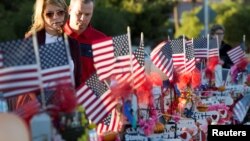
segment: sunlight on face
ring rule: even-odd
[[[86,29],[90,22],[93,14],[93,10],[94,6],[93,2],[91,2],[87,4],[85,4],[80,1],[76,1],[73,5],[70,5],[69,13],[70,15],[70,20],[69,24],[72,29],[76,31],[74,32],[80,33],[84,31]]]

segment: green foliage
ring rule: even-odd
[[[95,13],[93,19],[93,23],[97,28],[106,33],[110,35],[115,35],[125,33],[128,25],[131,29],[131,37],[133,42],[140,39],[140,33],[143,32],[144,34],[146,44],[155,44],[161,40],[166,39],[169,33],[168,33],[173,26],[169,20],[168,22],[169,16],[170,11],[171,13],[171,3],[167,0],[156,0],[152,1],[148,0],[126,0],[122,1],[118,0],[106,0],[104,1],[100,0],[96,2],[96,6]]]
[[[199,36],[201,31],[204,27],[200,22],[197,16],[196,15],[201,8],[199,8],[194,11],[189,12],[185,12],[182,16],[181,26],[175,33],[175,38],[180,37],[178,36],[184,35],[189,38],[197,37]]]
[[[99,29],[100,30],[106,34],[111,36],[125,33],[128,31],[126,31],[128,24],[129,26],[129,21],[133,21],[133,15],[132,15],[129,13],[115,9],[116,8],[108,8],[100,7],[95,9],[95,12],[93,16],[92,22],[95,28]],[[111,13],[113,14],[110,14]]]
[[[140,13],[142,11],[143,7],[143,3],[138,2],[133,0],[130,0],[126,1],[122,1],[122,7],[123,5],[122,9],[126,9],[128,12],[135,13]]]
[[[238,11],[232,14],[231,18],[226,19],[224,22],[225,27],[227,30],[225,39],[229,42],[230,40],[231,44],[235,45],[239,44],[242,40],[243,35],[246,35],[246,41],[249,48],[250,42],[249,38],[250,36],[250,26],[249,28],[250,19],[249,15],[250,11],[250,7],[248,5],[247,7],[243,6],[242,6]]]
[[[172,25],[170,21],[168,21],[169,17],[167,13],[169,13],[169,9],[167,5],[166,4],[164,5],[153,6],[153,5],[147,7],[142,13],[136,15],[136,21],[134,21],[133,25],[134,28],[132,29],[136,36],[140,34],[140,32],[144,32],[145,38],[147,40],[151,40],[152,44],[158,43],[162,40],[166,39],[168,35],[168,29],[172,28]]]
[[[120,0],[96,0],[95,4],[97,8],[102,7],[109,8],[113,8],[118,10],[121,9],[121,5],[122,1]]]
[[[0,34],[0,41],[12,40],[15,39],[19,38],[23,38],[25,33],[28,29],[31,23],[32,7],[33,9],[33,2],[28,0],[23,0],[22,2],[15,0],[15,4],[10,2],[0,3],[0,19],[1,17],[0,26],[1,31]]]
[[[217,10],[218,15],[216,19],[216,23],[222,24],[224,26],[226,30],[224,40],[233,46],[237,46],[238,45],[242,42],[243,38],[243,35],[246,35],[246,37],[250,37],[250,29],[248,25],[250,21],[250,17],[248,16],[250,11],[250,7],[249,5],[245,5],[238,2],[232,2],[224,4],[224,6],[218,5],[213,5],[213,7]],[[246,40],[246,41],[249,47],[250,40]]]
[[[248,48],[250,44],[250,40],[247,39],[250,37],[250,28],[248,24],[250,23],[250,18],[248,15],[250,12],[250,6],[248,5],[244,5],[243,3],[239,2],[232,2],[228,0],[229,1],[225,1],[225,3],[221,4],[222,3],[218,4],[215,3],[211,5],[211,7],[217,14],[216,18],[214,22],[209,24],[209,27],[216,23],[224,26],[226,30],[224,39],[225,41],[233,46],[239,45],[242,41],[243,35],[246,35],[246,41]],[[184,12],[182,16],[181,26],[179,30],[175,32],[175,37],[177,37],[183,34],[184,34],[190,38],[195,37],[193,38],[198,37],[200,32],[204,29],[204,25],[198,20],[197,16],[196,16],[199,11],[200,7],[193,10],[195,11],[189,12]]]
[[[170,13],[172,10],[171,5],[171,1],[167,0],[103,0],[95,0],[95,12],[92,20],[92,24],[98,29],[108,35],[113,36],[126,33],[128,25],[131,29],[131,34],[132,40],[136,40],[140,37],[140,33],[143,32],[145,39],[145,43],[149,42],[152,44],[161,40],[165,39],[169,33],[169,31],[172,32],[172,23],[168,21]],[[0,41],[10,40],[18,38],[23,38],[25,33],[29,28],[31,24],[31,18],[33,11],[33,5],[34,1],[30,0],[25,0],[21,1],[17,0],[7,1],[9,0],[5,0],[0,2],[0,16],[2,20],[0,22],[0,26],[1,30],[0,35]],[[71,0],[66,0],[67,4],[69,4]]]
[[[127,27],[131,27],[131,32],[132,42],[138,40],[142,31],[144,34],[146,44],[153,46],[173,33],[173,22],[169,21],[173,6],[174,1],[164,0],[95,0],[96,4],[92,24],[98,29],[111,36],[122,34],[127,32]],[[247,23],[250,23],[250,18],[247,13],[250,13],[250,5],[244,5],[241,0],[233,2],[231,0],[227,0],[222,4],[212,4],[211,7],[217,12],[217,16],[214,22],[209,25],[210,26],[215,23],[223,24],[226,30],[225,41],[233,45],[239,44],[242,40],[242,36],[246,34],[246,40],[249,47],[250,28]],[[18,38],[23,38],[25,33],[31,24],[31,20],[34,0],[4,0],[0,2],[0,41],[12,40]],[[196,15],[202,7],[199,7],[190,12],[186,12],[182,15],[181,26],[175,33],[175,37],[185,34],[186,36],[190,38],[199,36],[204,27],[198,19]],[[70,0],[66,0],[69,5]]]

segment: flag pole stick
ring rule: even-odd
[[[209,52],[210,48],[209,45],[210,39],[209,34],[207,34],[207,63],[209,60],[209,56],[210,50]]]
[[[203,60],[205,59],[201,59],[200,62],[200,69],[201,75],[200,73],[201,77],[201,83],[202,83],[204,78],[203,77],[203,62],[204,64]]]
[[[36,59],[36,61],[38,66],[37,70],[38,68],[38,72],[39,76],[38,74],[39,84],[40,90],[41,94],[40,92],[41,96],[42,108],[44,111],[46,108],[46,104],[45,95],[43,87],[42,78],[41,73],[42,75],[41,70],[41,63],[39,55],[38,43],[37,38],[36,32],[34,32],[32,36],[33,43]]]
[[[172,40],[171,39],[169,35],[168,36],[168,41]]]
[[[131,72],[132,80],[133,94],[131,94],[131,100],[133,113],[132,114],[134,118],[134,123],[132,123],[132,126],[137,126],[133,124],[137,122],[137,109],[138,111],[137,107],[138,109],[137,100],[137,96],[135,95],[136,91],[135,93],[136,90],[134,88],[134,81],[133,76],[134,78],[133,65],[132,50],[131,39],[131,35],[130,28],[128,25],[127,29],[128,41],[129,48],[130,58],[130,62]],[[137,127],[132,127],[135,128]]]
[[[220,46],[218,36],[217,34],[216,37],[218,52],[219,56],[218,57],[220,60],[220,51],[219,53]]]
[[[64,32],[64,39],[66,50],[68,61],[69,65],[70,63],[70,62],[72,59],[70,53],[69,46],[68,37]],[[74,73],[72,74],[71,74],[70,78],[71,76],[71,80],[72,82],[74,88],[75,86],[75,84]],[[72,72],[74,72],[73,69]],[[70,69],[72,69],[71,67]]]
[[[184,34],[182,40],[183,38],[183,47],[184,57],[184,61],[185,73],[186,71],[186,52],[185,45],[186,39],[185,41],[185,36]]]
[[[110,86],[106,80],[104,80],[105,85],[106,84],[109,89],[111,89]]]
[[[133,76],[134,78],[133,69],[133,63],[132,52],[131,37],[130,27],[128,25],[127,29],[128,43],[129,47],[130,61],[130,68],[132,79],[133,86],[132,84],[133,88],[134,86],[134,81]]]
[[[209,59],[210,49],[210,36],[211,35],[207,34],[207,46],[208,50],[207,55],[207,63],[209,63]],[[209,86],[213,85],[211,84],[211,80],[209,78],[208,82],[209,80],[208,84],[209,82]]]
[[[146,51],[144,51],[147,56],[150,57],[149,53],[145,50]]]
[[[243,38],[243,49],[245,52],[246,53],[247,52],[246,43],[246,35],[244,33]]]

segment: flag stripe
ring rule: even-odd
[[[118,103],[113,99],[115,98],[111,95],[111,91],[108,88],[105,83],[102,82],[98,79],[97,74],[93,74],[87,81],[78,88],[76,92],[77,100],[78,104],[83,106],[85,110],[87,116],[92,122],[97,124],[98,123],[106,117],[116,105]]]
[[[115,78],[117,79],[119,83],[121,83],[125,81],[129,82],[127,83],[132,83],[132,87],[135,89],[136,89],[142,85],[145,81],[145,66],[144,49],[144,44],[143,39],[141,39],[139,47],[133,52],[132,56],[132,62],[131,61],[131,60],[125,61],[133,64],[128,64],[130,65],[126,67],[132,71],[133,72],[125,72],[121,74],[120,74]],[[131,59],[131,58],[127,58],[130,59]]]
[[[219,57],[219,47],[217,41],[217,39],[212,39],[208,40],[209,42],[209,50],[208,55],[209,59],[211,57]]]
[[[193,40],[189,40],[184,42],[186,43],[185,50],[185,55],[186,59],[185,66],[185,72],[189,73],[190,72],[194,70],[196,66],[195,67],[195,62],[194,51]]]
[[[0,92],[2,92],[4,97],[16,96],[17,95],[23,94],[29,92],[35,91],[39,89],[39,82],[38,77],[39,75],[38,70],[38,66],[36,62],[34,49],[33,47],[32,40],[28,39],[26,40],[15,40],[2,43],[0,43],[0,66],[1,70],[0,71]]]
[[[233,115],[235,119],[236,120],[240,122],[244,122],[243,121],[246,115],[248,110],[249,110],[250,104],[250,95],[246,94],[248,95],[246,95],[236,103],[233,109]]]
[[[243,57],[244,59],[245,54],[241,47],[242,46],[238,46],[234,48],[227,52],[228,55],[230,59],[231,59],[234,64],[236,64],[240,62]]]
[[[113,74],[109,72],[114,68],[115,59],[113,58],[115,57],[114,54],[113,42],[111,37],[107,37],[107,38],[99,40],[94,42],[92,46],[93,51],[93,55],[94,65],[96,67],[97,73],[100,79],[103,80],[111,76]]]
[[[111,112],[110,116],[106,124],[105,121],[104,121],[97,125],[97,133],[100,134],[101,134],[108,131],[114,131],[116,132],[120,130],[121,126],[120,122],[120,118],[116,110],[117,109],[113,109]]]
[[[150,57],[152,61],[152,63],[164,73],[165,73],[171,82],[173,79],[173,65],[172,51],[170,46],[170,42],[163,41],[154,49],[150,55]]]
[[[207,58],[208,56],[208,51],[207,42],[207,38],[203,37],[199,37],[201,38],[197,38],[193,40],[194,50],[194,54],[195,58]]]
[[[94,65],[97,71],[98,76],[100,80],[103,80],[108,78],[112,75],[119,74],[130,71],[130,58],[129,54],[128,37],[125,33],[124,35],[117,36],[112,38],[113,37],[108,37],[100,40],[94,41],[93,45],[92,45],[94,61]]]
[[[39,47],[39,54],[41,62],[41,76],[42,86],[47,89],[51,89],[54,88],[59,85],[64,84],[71,84],[73,87],[72,77],[73,75],[71,71],[71,67],[69,61],[69,57],[67,51],[67,47],[64,42],[65,41],[59,41],[61,42],[57,42],[43,45],[44,46]]]

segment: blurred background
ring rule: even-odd
[[[240,44],[243,40],[243,36],[245,36],[247,48],[250,44],[250,16],[247,15],[250,13],[250,0],[95,0],[96,4],[94,16],[91,23],[98,29],[108,35],[113,36],[125,33],[127,32],[127,26],[130,26],[131,32],[132,43],[137,43],[140,37],[140,33],[143,32],[146,46],[153,47],[161,41],[168,38],[172,39],[178,37],[183,34],[189,38],[195,38],[202,35],[205,35],[206,31],[206,27],[210,28],[214,23],[221,24],[225,27],[225,41],[234,46]],[[32,16],[34,0],[0,0],[0,42],[14,39],[23,38],[25,33],[31,24],[31,16]],[[207,18],[207,22],[205,22],[205,18]],[[248,47],[248,53],[250,50]],[[70,0],[67,1],[68,4]]]

